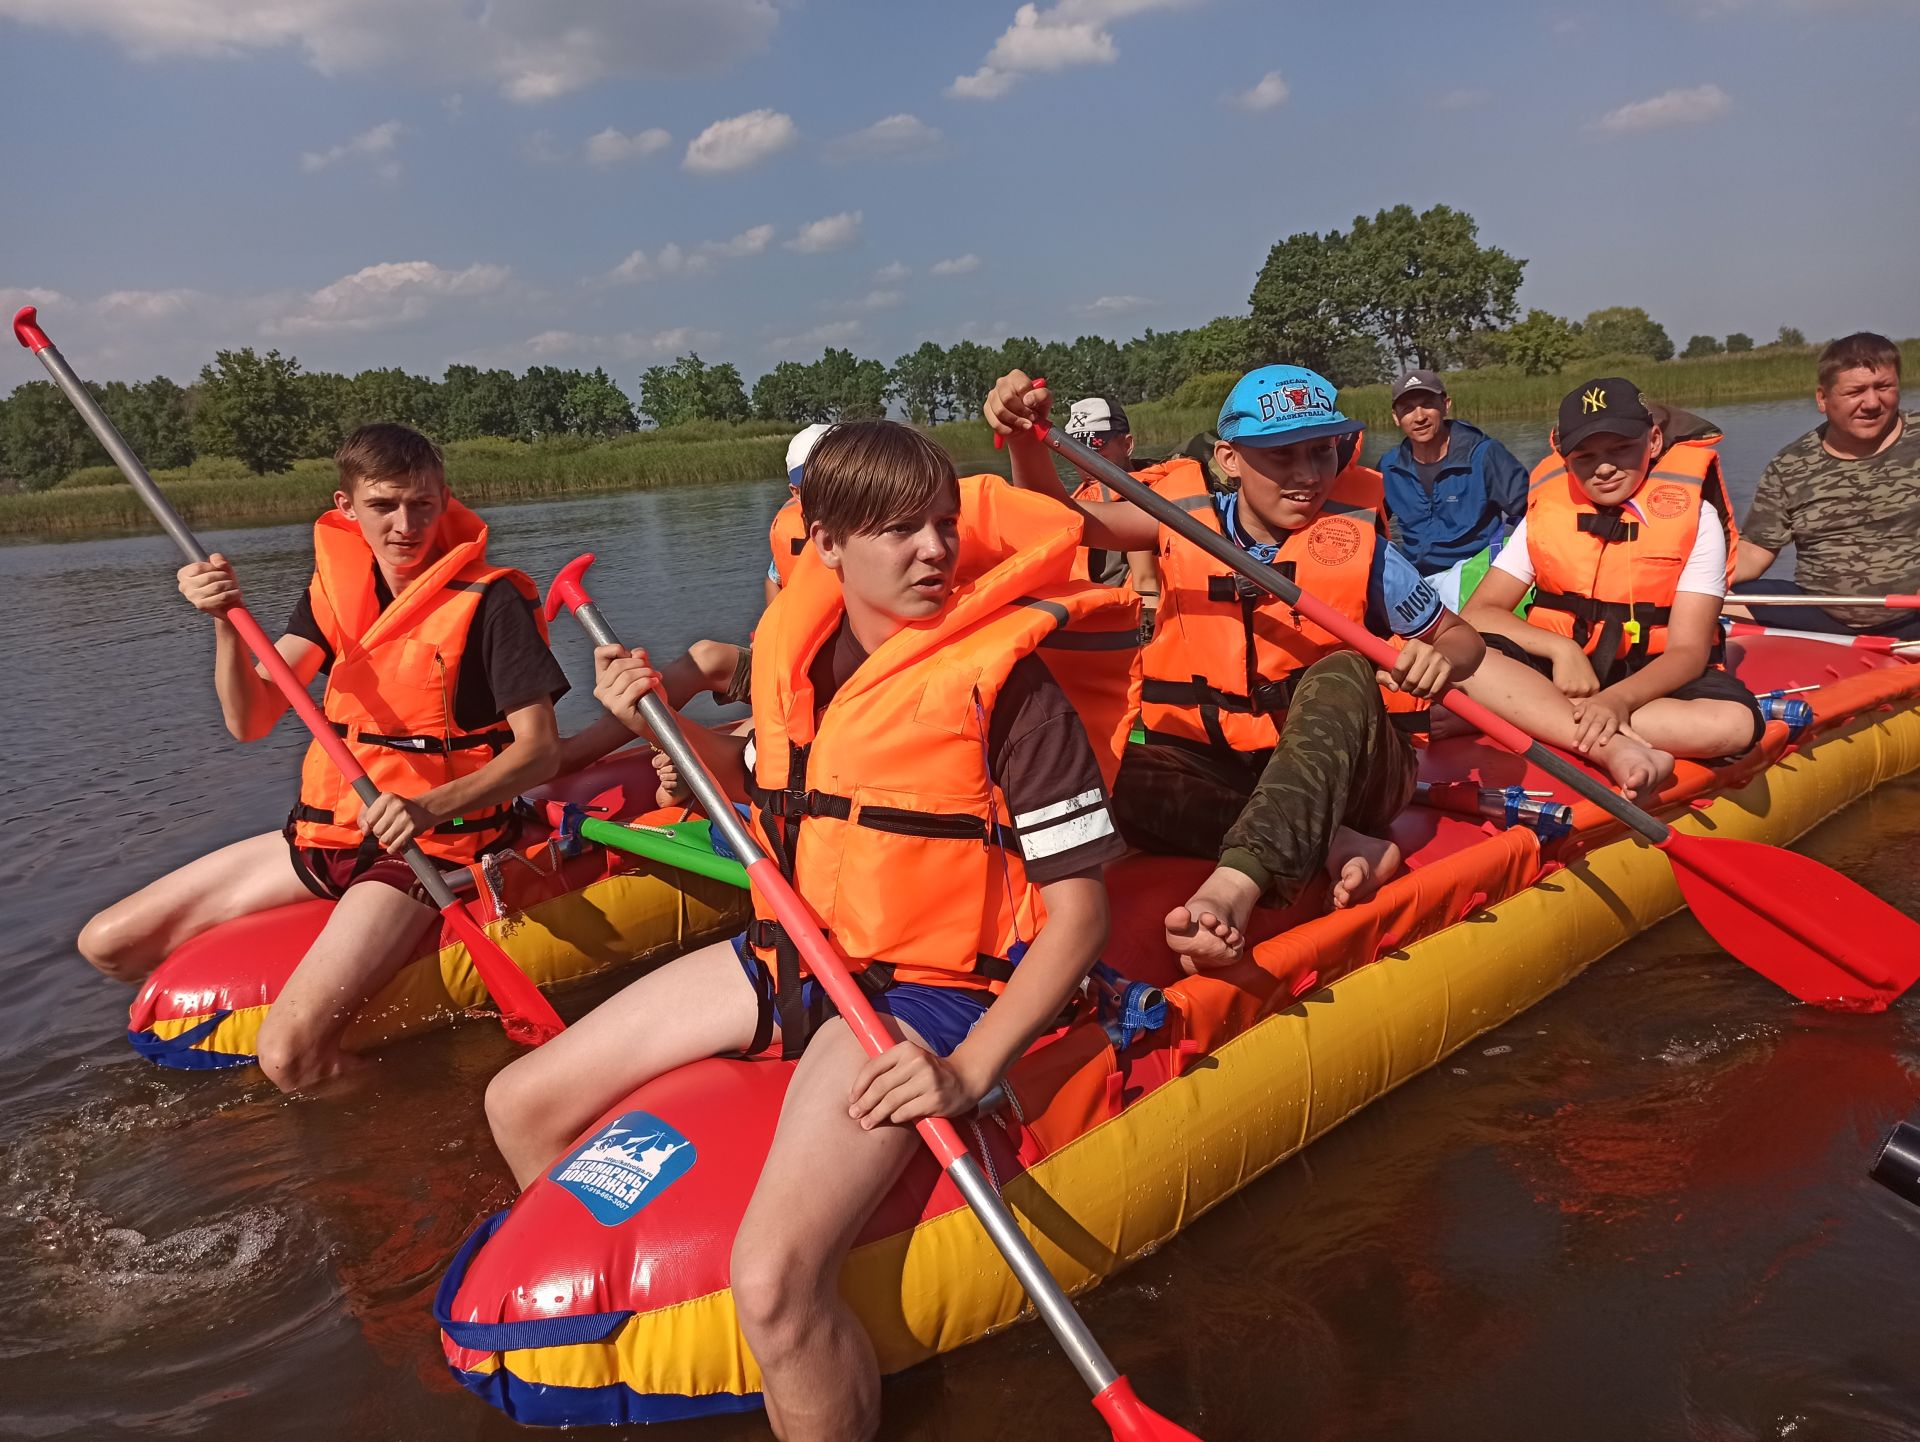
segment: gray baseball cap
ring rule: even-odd
[[[1414,369],[1404,372],[1394,383],[1389,397],[1395,402],[1407,394],[1418,391],[1428,392],[1444,398],[1447,394],[1444,384],[1436,373],[1425,369]]]

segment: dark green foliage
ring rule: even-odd
[[[1696,359],[1721,354],[1723,350],[1722,343],[1714,336],[1697,334],[1690,337],[1682,356],[1686,359]]]
[[[451,365],[442,380],[442,416],[440,439],[447,442],[487,437],[512,438],[518,431],[515,403],[517,382],[512,372],[502,369],[481,370],[469,365]]]
[[[1555,374],[1579,353],[1580,339],[1569,322],[1542,309],[1530,309],[1526,318],[1499,336],[1501,360],[1529,376]]]
[[[1754,350],[1754,342],[1751,336],[1740,332],[1731,333],[1726,337],[1724,349],[1728,354],[1744,353]]]
[[[596,368],[591,374],[582,376],[567,390],[564,403],[565,428],[571,433],[596,439],[606,439],[635,429],[635,419],[629,399],[602,369]]]
[[[271,349],[263,358],[249,348],[217,351],[214,363],[202,368],[199,380],[200,403],[194,419],[195,437],[200,451],[239,457],[256,475],[285,471],[300,454],[308,434],[308,413],[297,360]]]
[[[1777,334],[1774,344],[1785,347],[1802,347],[1807,344],[1804,334],[1798,328],[1789,326],[1781,326]]]
[[[1396,363],[1432,368],[1447,364],[1460,341],[1475,329],[1510,323],[1526,262],[1477,242],[1477,223],[1466,213],[1440,204],[1418,214],[1408,205],[1400,205],[1354,221],[1352,230],[1332,258],[1349,272],[1339,282],[1342,293],[1358,299],[1354,310],[1366,330],[1378,338]],[[1357,383],[1351,376],[1329,376],[1343,384]]]
[[[31,491],[52,487],[71,470],[82,465],[104,463],[107,459],[76,411],[51,381],[35,380],[15,388],[0,419],[0,456],[7,474]]]
[[[1663,361],[1673,358],[1675,347],[1667,332],[1640,307],[1611,307],[1590,312],[1581,328],[1583,352],[1588,355],[1645,355],[1656,361]]]
[[[751,413],[749,398],[738,370],[731,362],[708,366],[695,352],[677,358],[671,366],[649,366],[641,376],[639,410],[660,427],[673,427],[699,421],[744,421]]]
[[[847,349],[826,348],[820,361],[809,363],[781,362],[755,384],[751,401],[757,418],[800,424],[879,418],[885,415],[890,379],[889,370],[877,360],[857,358]]]

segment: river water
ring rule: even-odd
[[[1920,1091],[1920,1011],[1911,1001],[1864,1019],[1800,1008],[1720,952],[1683,918],[1608,958],[1559,994],[1368,1110],[1085,1300],[1092,1327],[1152,1401],[1217,1442],[1227,1439],[1916,1439],[1920,1430],[1920,1216],[1864,1177],[1874,1146]],[[145,537],[0,548],[0,733],[7,741],[0,814],[14,842],[0,869],[0,1437],[498,1438],[518,1431],[447,1378],[427,1306],[442,1267],[471,1225],[512,1196],[480,1114],[483,1084],[512,1052],[494,1027],[473,1023],[393,1047],[343,1095],[287,1102],[253,1074],[159,1072],[123,1042],[127,991],[92,974],[71,947],[85,916],[163,869],[282,817],[302,744],[289,727],[248,749],[225,738],[207,682],[210,640],[172,591],[170,545]],[[544,580],[581,548],[601,552],[592,583],[615,628],[669,656],[700,635],[743,636],[756,613],[766,522],[782,491],[771,483],[500,508],[495,552]],[[1104,1435],[1044,1333],[1030,1325],[917,1370],[888,1388],[888,1437],[922,1439]],[[1919,915],[1920,783],[1888,786],[1812,836],[1806,848]],[[311,564],[305,527],[273,527],[206,535],[236,561],[249,601],[269,626],[288,612]],[[1767,457],[1817,419],[1805,405],[1720,407],[1730,479],[1743,503]],[[705,1442],[765,1435],[757,1417],[668,1429]],[[570,676],[589,677],[586,645],[564,624],[554,642]],[[1495,427],[1529,463],[1545,449],[1544,429]],[[562,704],[562,723],[579,725],[593,710],[585,685]]]

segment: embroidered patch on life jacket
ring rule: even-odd
[[[1359,549],[1363,538],[1363,533],[1355,523],[1339,518],[1323,518],[1314,524],[1308,535],[1308,550],[1314,560],[1323,565],[1334,566],[1343,564],[1352,559]]]
[[[649,1112],[636,1110],[622,1114],[576,1147],[549,1171],[548,1178],[575,1195],[602,1226],[617,1226],[648,1205],[694,1165],[697,1154],[692,1141]]]
[[[1655,488],[1647,498],[1647,508],[1650,513],[1661,518],[1673,518],[1685,512],[1691,502],[1689,492],[1683,487],[1670,484],[1664,484]]]

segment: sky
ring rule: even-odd
[[[1919,0],[1610,0],[1605,4],[1302,3],[1298,0],[893,0],[0,0],[1,305],[29,304],[82,375],[190,380],[218,347],[278,348],[311,369],[602,366],[631,392],[642,369],[692,349],[753,376],[835,344],[888,362],[924,340],[1129,336],[1241,312],[1268,247],[1290,232],[1341,228],[1388,205],[1447,203],[1476,217],[1483,240],[1527,261],[1520,303],[1576,317],[1605,305],[1643,305],[1683,345],[1691,333],[1920,334]],[[40,373],[22,351],[0,391]]]

